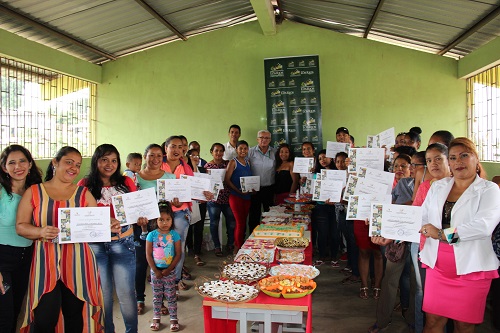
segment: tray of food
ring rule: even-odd
[[[313,280],[306,277],[297,276],[281,275],[265,278],[259,281],[259,287],[261,291],[270,296],[278,298],[282,296],[285,298],[298,298],[303,297],[313,292],[316,288],[316,284]]]
[[[273,262],[275,257],[275,247],[273,243],[273,247],[269,249],[265,248],[255,249],[247,249],[241,248],[235,256],[234,258],[234,262],[253,262],[260,263],[266,265]]]
[[[305,260],[305,254],[304,252],[305,248],[279,248],[276,255],[276,259],[279,263],[284,264],[302,264]]]
[[[210,298],[217,301],[227,303],[236,303],[247,302],[257,297],[260,291],[254,286],[239,284],[231,280],[211,280],[205,277],[200,277],[195,280],[195,289],[201,296]]]
[[[272,267],[268,273],[272,276],[284,275],[293,276],[297,276],[306,277],[310,279],[316,278],[320,273],[320,272],[316,267],[308,265],[294,264],[280,264],[280,265]]]
[[[279,237],[275,239],[275,244],[277,248],[306,248],[309,244],[309,239],[304,237]]]
[[[222,278],[245,283],[251,283],[261,279],[268,275],[268,267],[262,264],[254,262],[236,262],[224,265],[222,268],[221,275]]]

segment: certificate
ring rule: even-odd
[[[112,197],[112,203],[115,214],[115,218],[120,221],[121,225],[135,224],[139,217],[145,217],[149,220],[160,217],[157,198],[154,187],[142,190],[118,195]]]
[[[354,192],[355,195],[362,194],[387,194],[387,185],[378,182],[368,178],[364,178],[358,177],[358,180],[355,187]]]
[[[189,185],[189,181],[186,179],[157,179],[157,189],[158,201],[162,200],[171,201],[176,197],[181,202],[191,202],[191,189]]]
[[[260,176],[248,176],[246,177],[240,177],[240,181],[241,189],[242,192],[246,192],[259,191],[260,189]]]
[[[76,207],[72,208],[58,208],[58,223],[60,231],[58,238],[58,242],[62,244],[67,243],[101,242],[107,242],[111,241],[110,207]]]
[[[321,179],[325,179],[342,181],[343,185],[343,187],[345,187],[347,182],[347,171],[345,170],[334,170],[322,169],[321,172]]]
[[[392,201],[392,196],[384,194],[374,194],[370,195],[364,194],[358,195],[350,195],[347,210],[346,220],[363,220],[371,218],[370,217],[371,202],[377,202],[390,204]]]
[[[367,138],[367,148],[378,148],[379,146],[378,140],[378,136],[374,135],[368,135]]]
[[[348,153],[348,152],[350,145],[349,143],[343,143],[337,142],[327,141],[326,153],[326,157],[335,158],[337,153],[342,152]]]
[[[221,182],[224,181],[225,176],[226,172],[226,170],[224,169],[207,169],[207,174],[213,176],[214,178],[218,178]]]
[[[207,191],[211,191],[212,189],[211,179],[202,177],[196,177],[185,175],[181,175],[180,179],[186,179],[188,180],[191,191],[191,199],[205,201],[207,200],[203,192]]]
[[[357,173],[358,177],[363,178],[374,180],[379,183],[381,183],[387,185],[387,194],[391,194],[394,181],[395,175],[394,173],[387,172],[374,169],[365,167],[360,167]]]
[[[370,221],[370,229],[372,229],[372,223],[373,225],[373,232],[378,232],[381,236],[389,239],[405,241],[418,243],[420,240],[420,232],[422,221],[422,207],[418,206],[398,205],[389,204],[373,203],[371,217],[374,222]]]
[[[315,185],[313,195],[313,200],[324,201],[328,200],[331,202],[340,202],[342,193],[343,185],[342,181],[330,179],[322,179],[320,180],[314,180]]]
[[[348,156],[350,159],[350,163],[348,167],[349,172],[354,171],[358,171],[358,168],[362,166],[371,168],[379,170],[384,170],[385,150],[382,148],[350,148]]]
[[[314,158],[304,158],[296,157],[294,160],[293,172],[296,173],[313,173],[314,171]]]
[[[378,141],[378,147],[387,146],[385,147],[389,148],[395,145],[395,131],[394,127],[393,127],[381,132],[377,135]]]
[[[354,195],[354,194],[358,180],[358,177],[351,174],[350,174],[346,185],[343,197],[343,200],[348,201],[350,196],[350,195]]]

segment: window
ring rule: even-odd
[[[476,145],[479,155],[481,161],[500,162],[500,83],[499,81],[500,65],[492,68],[467,79],[468,136]]]
[[[85,156],[91,156],[95,147],[95,126],[96,84],[13,60],[0,57],[0,73],[1,83],[0,106],[0,146],[1,150],[11,144],[20,144],[30,150],[34,158],[52,158],[61,147],[68,145],[76,148]]]

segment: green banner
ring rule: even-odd
[[[322,149],[321,105],[320,92],[319,67],[319,58],[317,55],[303,56],[264,59],[266,94],[267,125],[272,137],[272,146],[278,147],[282,142],[291,145],[297,156],[301,156],[301,143],[307,141],[312,142],[317,150]]]

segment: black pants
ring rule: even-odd
[[[499,317],[500,311],[500,278],[496,278],[498,279],[493,279],[491,285],[489,298],[490,296],[491,313],[492,325],[495,329],[500,330],[500,315]],[[498,271],[500,275],[500,267]]]
[[[186,246],[189,250],[193,249],[195,255],[201,255],[201,249],[203,238],[204,223],[207,211],[207,203],[200,203],[199,205],[201,220],[197,222],[190,225],[188,231],[186,242]]]
[[[4,282],[10,285],[10,289],[3,295],[0,295],[0,332],[12,333],[15,332],[17,321],[23,301],[28,285],[30,268],[33,250],[33,246],[27,247],[17,247],[5,245],[0,245],[0,271]]]
[[[53,333],[57,324],[60,312],[61,309],[64,317],[64,332],[83,332],[83,318],[82,313],[84,302],[76,297],[71,290],[66,287],[62,281],[58,281],[55,288],[51,292],[47,293],[42,296],[38,305],[34,310],[34,333]]]
[[[261,187],[259,192],[252,194],[251,199],[251,203],[249,215],[249,223],[248,221],[249,229],[249,235],[253,232],[254,228],[260,224],[261,220],[261,216],[262,208],[265,212],[269,211],[269,207],[274,205],[274,186],[269,186]]]

